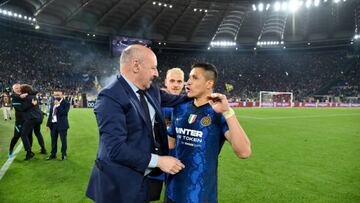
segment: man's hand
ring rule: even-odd
[[[20,97],[21,98],[25,98],[27,95],[28,97],[28,93],[23,93],[25,94],[21,94]]]
[[[32,99],[32,102],[33,106],[37,105],[38,102],[36,101],[38,100]]]
[[[184,168],[185,168],[185,165],[179,160],[173,157],[169,156],[159,156],[158,163],[157,162],[157,167],[159,167],[163,172],[168,173],[173,175],[177,173]]]
[[[209,103],[212,107],[214,111],[218,113],[222,113],[229,110],[230,109],[229,106],[228,101],[225,95],[217,93],[213,93],[207,98],[209,99]]]
[[[57,100],[55,100],[54,103],[55,106],[59,106],[60,104],[61,103]]]

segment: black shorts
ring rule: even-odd
[[[148,178],[149,183],[148,192],[149,197],[149,201],[155,201],[160,199],[162,189],[163,185],[163,181],[154,179]]]

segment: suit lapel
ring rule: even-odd
[[[130,102],[134,105],[136,109],[143,121],[150,131],[152,130],[152,126],[148,126],[146,121],[145,118],[144,112],[142,111],[142,107],[140,106],[140,102],[137,96],[125,80],[121,75],[118,79],[122,85],[129,96],[129,98]]]

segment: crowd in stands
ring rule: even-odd
[[[356,57],[349,57],[346,51],[316,51],[289,52],[284,50],[276,53],[268,54],[249,52],[245,53],[237,52],[210,52],[206,51],[195,53],[168,53],[158,52],[158,67],[160,74],[159,82],[163,80],[167,69],[175,67],[181,67],[186,74],[186,79],[192,64],[196,62],[208,62],[214,64],[219,72],[219,79],[216,91],[227,92],[228,96],[239,98],[243,101],[247,99],[257,99],[260,91],[272,91],[293,92],[296,101],[303,101],[309,96],[315,95],[324,87],[332,82],[334,85],[327,90],[327,94],[350,97],[358,97],[360,82],[360,59]],[[97,76],[101,82],[106,78],[117,73],[119,65],[119,57],[110,57],[109,48],[90,43],[67,39],[61,40],[41,37],[4,31],[0,31],[0,80],[6,87],[17,82],[31,84],[39,91],[45,93],[58,88],[62,89],[69,95],[94,90],[94,77]],[[230,92],[225,86],[226,82],[234,88]]]
[[[359,96],[358,86],[360,85],[360,79],[359,75],[360,69],[359,57],[348,58],[346,51],[333,51],[329,52],[292,53],[258,54],[218,53],[205,53],[194,56],[174,54],[163,54],[159,56],[159,64],[162,74],[166,72],[167,67],[178,66],[188,72],[192,63],[196,61],[207,61],[216,65],[219,71],[218,91],[226,92],[225,83],[233,85],[234,89],[228,93],[231,97],[239,97],[243,100],[247,98],[257,98],[260,91],[270,91],[293,92],[297,101],[304,101],[305,98],[312,95],[316,95],[319,90],[331,82],[343,78],[350,83],[352,88],[357,88],[357,90],[350,95]]]

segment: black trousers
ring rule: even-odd
[[[41,148],[44,149],[45,147],[44,140],[40,130],[41,129],[42,119],[32,119],[30,120],[26,120],[23,124],[23,126],[21,134],[21,138],[23,142],[24,147],[26,151],[31,151],[31,149],[32,141],[29,140],[28,136],[34,129],[34,133],[38,140],[38,142]]]
[[[23,126],[23,122],[21,122],[15,121],[14,134],[11,140],[9,150],[10,151],[12,152],[13,151],[16,144],[21,137],[21,134]],[[27,136],[30,143],[30,147],[32,144],[31,144],[32,142],[32,132],[30,132]]]
[[[64,129],[59,130],[58,128],[58,124],[54,123],[53,123],[51,127],[51,142],[52,144],[51,155],[56,156],[57,150],[57,145],[58,137],[60,134],[60,139],[62,144],[61,151],[62,155],[66,156],[67,155],[66,150],[67,152],[67,129],[64,130]]]

